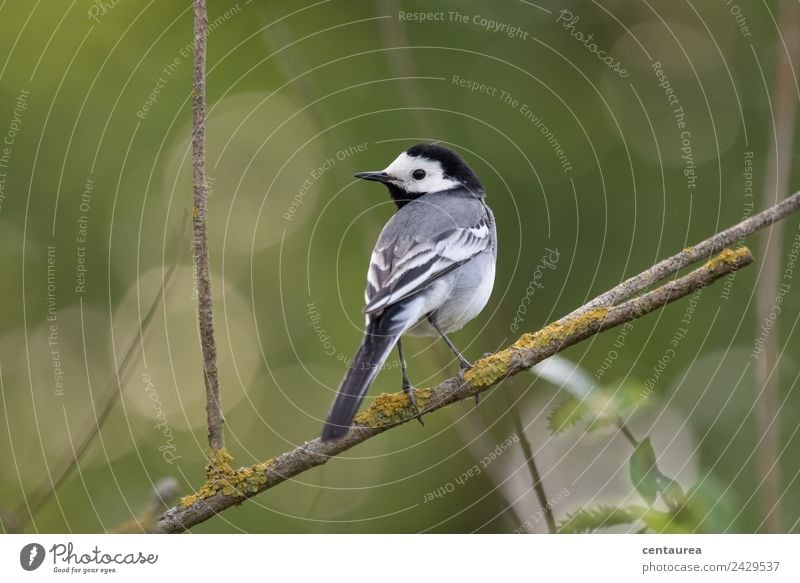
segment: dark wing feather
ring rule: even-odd
[[[367,305],[363,311],[367,314],[375,314],[405,298],[424,289],[490,246],[490,232],[486,215],[477,224],[468,227],[448,229],[433,237],[421,240],[401,235],[396,238],[381,242],[373,251],[367,280],[366,297]]]

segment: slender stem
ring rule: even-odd
[[[617,426],[623,435],[634,448],[638,447],[639,442],[632,432],[620,417],[616,421]]]
[[[418,74],[412,55],[412,50],[408,48],[409,43],[405,22],[401,18],[379,19],[380,38],[384,49],[384,53],[391,75],[400,80],[397,86],[401,94],[402,101],[411,109],[411,114],[416,124],[418,134],[423,136],[442,135],[428,110],[424,107],[424,96],[423,89],[418,82],[411,79]],[[399,0],[376,0],[378,14],[396,14],[403,9]]]
[[[519,412],[519,408],[515,408],[511,413],[512,419],[517,433],[520,439],[520,444],[526,459],[527,464],[533,484],[533,488],[550,534],[556,533],[557,528],[550,504],[543,483],[542,478],[537,466],[532,448],[527,438]]]
[[[790,175],[797,98],[792,61],[798,57],[798,35],[796,30],[800,12],[796,0],[783,0],[779,6],[778,24],[781,41],[777,43],[777,60],[772,115],[770,148],[765,166],[765,181],[762,193],[762,204],[770,204],[787,194]],[[756,391],[755,416],[757,434],[760,438],[757,445],[756,468],[759,486],[758,497],[760,514],[763,520],[760,530],[774,533],[781,532],[781,502],[779,457],[780,445],[780,432],[778,420],[779,386],[778,354],[779,350],[779,322],[775,320],[762,352],[755,362]],[[760,236],[759,249],[763,265],[756,283],[756,337],[761,333],[763,324],[773,316],[781,273],[780,257],[782,246],[782,225],[778,223]]]
[[[214,451],[224,448],[223,416],[221,411],[216,346],[213,323],[213,313],[206,220],[207,216],[207,198],[205,156],[206,107],[205,101],[207,21],[205,0],[194,0],[194,48],[192,157],[193,171],[193,214],[194,256],[197,275],[198,319],[203,361],[209,447]]]

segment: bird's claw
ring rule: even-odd
[[[415,417],[424,428],[425,424],[422,418],[422,414],[417,404],[413,388],[409,383],[403,383],[402,389],[407,396],[412,407],[416,413]]]
[[[458,376],[459,384],[462,385],[466,383],[464,376],[465,373],[474,366],[464,359],[462,358],[460,361],[460,366]],[[480,394],[476,393],[474,396],[475,402],[475,406],[477,407],[480,401]]]

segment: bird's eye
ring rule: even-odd
[[[421,180],[425,178],[426,174],[425,170],[421,169],[416,169],[413,173],[412,175],[415,180]]]

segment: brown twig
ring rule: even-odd
[[[403,20],[398,18],[379,19],[378,24],[388,66],[392,75],[398,79],[411,78],[417,76],[417,70],[412,57],[412,50],[409,46],[408,36]],[[429,111],[422,106],[421,87],[412,87],[409,80],[402,80],[399,86],[403,101],[412,111],[419,135],[436,135],[434,122],[430,118]],[[403,8],[397,0],[377,0],[377,10],[383,14],[397,14]]]
[[[206,0],[194,0],[194,53],[192,145],[193,185],[193,214],[194,254],[197,281],[198,317],[203,363],[209,445],[212,451],[224,449],[223,415],[221,410],[217,361],[217,352],[213,324],[213,313],[206,220],[207,216],[207,194],[205,160],[206,105],[205,100],[207,25]]]
[[[778,21],[780,38],[784,41],[777,44],[777,59],[769,154],[765,166],[765,182],[762,194],[762,204],[771,204],[788,192],[791,164],[797,97],[792,60],[798,58],[798,44],[797,23],[800,18],[800,10],[795,0],[784,0],[780,3]],[[779,349],[778,322],[774,321],[763,350],[755,362],[756,391],[755,414],[757,436],[761,437],[757,444],[756,465],[760,514],[764,521],[760,530],[776,533],[781,531],[781,515],[780,504],[781,494],[779,461],[780,435],[778,419],[779,385],[778,355]],[[774,308],[781,274],[780,257],[783,230],[780,223],[760,236],[759,250],[762,261],[761,273],[756,283],[756,337],[760,334],[763,323],[769,319]]]
[[[520,439],[520,445],[523,451],[529,471],[531,475],[533,489],[550,534],[554,534],[557,529],[551,505],[545,491],[542,478],[535,460],[534,454],[523,425],[519,409],[517,408],[510,412],[517,433]]]

